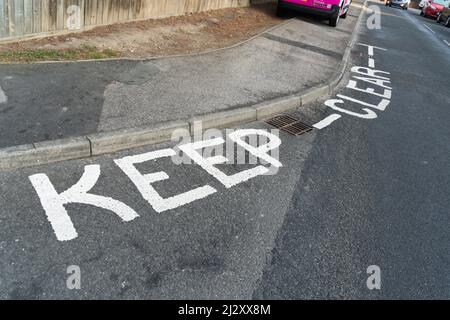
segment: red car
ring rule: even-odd
[[[421,16],[430,17],[436,19],[437,17],[444,9],[445,8],[449,6],[450,0],[428,0],[423,7],[421,12],[420,13]]]

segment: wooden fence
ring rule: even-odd
[[[108,24],[135,20],[166,17],[230,7],[247,6],[251,0],[0,0],[0,39],[16,38],[31,35],[44,34]]]

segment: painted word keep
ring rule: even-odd
[[[139,217],[138,213],[128,205],[118,200],[105,196],[91,193],[101,174],[100,165],[87,165],[82,176],[77,183],[59,194],[46,174],[38,174],[30,176],[29,178],[38,195],[47,217],[59,241],[69,241],[78,237],[77,231],[64,205],[75,203],[89,205],[107,210],[118,216],[122,221],[129,222]],[[260,165],[237,173],[233,175],[227,175],[215,166],[226,163],[229,159],[221,155],[211,156],[206,156],[198,150],[226,143],[224,139],[220,138],[198,141],[178,146],[181,150],[197,164],[227,188],[231,188],[252,178],[271,172],[270,168],[279,168],[283,165],[275,158],[270,153],[281,145],[281,141],[278,136],[265,130],[251,129],[235,130],[228,135],[229,139],[268,165]],[[152,185],[157,182],[170,179],[166,172],[162,171],[144,174],[137,169],[136,165],[162,158],[172,157],[176,155],[175,150],[169,148],[132,156],[128,156],[114,161],[117,166],[123,171],[134,184],[142,196],[156,212],[161,213],[207,197],[218,191],[208,184],[168,198],[163,198]],[[267,142],[259,146],[254,146],[246,142],[244,138],[255,135],[268,138]]]

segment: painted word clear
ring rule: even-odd
[[[360,43],[359,45],[367,48],[368,56],[368,66],[353,66],[351,69],[351,77],[346,87],[352,93],[348,94],[337,94],[337,99],[330,99],[325,102],[326,106],[338,112],[331,115],[312,126],[318,129],[322,129],[328,126],[335,121],[341,118],[342,114],[364,119],[376,119],[378,116],[377,112],[385,111],[391,102],[392,92],[390,73],[386,71],[375,69],[375,63],[374,54],[375,50],[379,50],[386,51],[386,49],[365,44]],[[353,96],[354,92],[363,93],[368,97],[374,97],[379,100],[376,103],[364,101]],[[354,111],[354,107],[360,108],[358,110]],[[353,107],[352,111],[347,106]]]

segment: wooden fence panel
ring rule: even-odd
[[[24,6],[23,0],[14,0],[14,13],[12,17],[14,26],[15,33],[13,33],[17,36],[18,36],[22,35],[24,31],[24,11],[23,4]]]
[[[42,1],[41,6],[41,15],[40,19],[41,25],[41,32],[48,32],[49,20],[49,14],[50,4],[48,0],[44,0],[46,1]]]
[[[56,17],[57,15],[56,22],[56,30],[64,30],[65,26],[66,28],[65,16],[64,12],[67,10],[65,5],[65,1],[63,0],[57,0],[56,8]]]
[[[7,36],[6,21],[6,14],[5,1],[0,1],[0,38],[6,37]]]
[[[111,3],[111,1],[107,0],[102,0],[102,7],[103,11],[102,16],[102,24],[108,24],[108,14]]]
[[[41,32],[42,28],[41,27],[41,9],[42,1],[38,0],[33,0],[33,34],[37,34]]]
[[[250,0],[0,0],[0,39],[13,38],[28,35],[34,35],[51,32],[68,31],[69,7],[75,5],[80,9],[80,28],[142,19],[159,18],[230,7],[244,6],[249,4]]]
[[[24,0],[24,6],[23,4],[24,12],[24,28],[23,33],[25,34],[29,34],[33,32],[32,24],[33,20],[33,15],[32,17],[33,11],[33,1],[31,0]]]
[[[49,22],[48,30],[51,31],[57,31],[57,17],[58,19],[57,12],[58,14],[57,5],[57,0],[49,0],[49,17],[48,24]]]
[[[8,33],[13,36],[15,35],[15,15],[14,0],[6,0],[6,4],[7,14],[6,12],[7,27]]]

